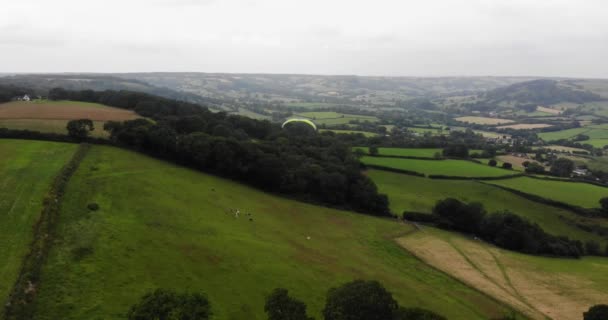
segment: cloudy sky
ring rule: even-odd
[[[608,77],[608,1],[600,0],[262,0],[0,0],[0,72],[118,72],[173,71],[385,75],[420,76],[467,75],[532,75],[537,76]]]

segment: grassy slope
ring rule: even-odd
[[[69,184],[58,231],[60,238],[51,253],[43,274],[43,283],[38,298],[38,319],[119,319],[144,292],[157,287],[167,287],[182,290],[201,290],[208,293],[218,319],[263,319],[263,298],[275,287],[285,287],[308,304],[311,312],[318,318],[328,288],[355,278],[370,278],[382,281],[403,305],[417,305],[435,310],[453,319],[488,319],[505,311],[504,307],[427,266],[400,248],[392,239],[412,230],[409,226],[392,221],[325,208],[276,197],[233,182],[175,166],[130,152],[112,148],[95,146]],[[80,259],[73,255],[73,249],[89,248],[93,253]],[[86,204],[97,201],[101,208],[96,212],[87,212]],[[229,208],[241,209],[240,219],[229,213]],[[252,213],[254,221],[248,221],[245,212]]]
[[[66,127],[69,120],[49,119],[0,119],[0,128],[4,128],[20,130],[30,130],[48,133],[68,134]],[[94,121],[94,131],[90,134],[95,137],[108,137],[109,133],[103,130],[104,121]]]
[[[351,130],[345,130],[325,129],[320,129],[319,132],[326,132],[328,131],[333,132],[337,134],[362,134],[366,137],[374,137],[379,135],[376,133],[363,131]]]
[[[608,188],[593,185],[585,183],[579,183],[541,180],[524,177],[519,178],[493,181],[487,181],[490,183],[507,187],[543,197],[583,207],[590,208],[599,207],[599,200],[603,197],[608,196]]]
[[[411,159],[389,158],[373,157],[365,156],[360,159],[364,164],[378,165],[392,168],[415,171],[420,173],[453,176],[476,177],[493,177],[518,173],[509,170],[501,169],[464,160],[425,160]]]
[[[597,220],[582,217],[568,211],[552,207],[531,201],[497,188],[472,181],[454,180],[436,180],[416,177],[379,170],[368,170],[367,173],[377,185],[380,192],[385,193],[389,196],[391,210],[395,213],[400,214],[404,211],[431,212],[436,201],[451,197],[467,202],[481,202],[489,212],[509,209],[513,212],[526,217],[532,221],[537,223],[548,232],[555,235],[566,235],[572,238],[583,240],[595,240],[605,243],[606,241],[600,237],[582,230],[566,222],[565,219],[586,224],[596,224]]]
[[[59,143],[18,140],[10,140],[0,139],[0,303],[3,304],[16,279],[23,257],[27,253],[32,234],[32,226],[40,213],[44,196],[49,187],[51,181],[61,168],[69,159],[75,149],[76,145]]]
[[[482,242],[473,240],[457,234],[425,227],[422,232],[417,232],[398,239],[399,243],[426,262],[499,299],[510,304],[535,319],[578,320],[582,318],[582,313],[595,304],[605,303],[608,299],[608,258],[594,257],[587,257],[580,259],[560,259],[525,255],[500,249]]]

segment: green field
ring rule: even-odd
[[[363,131],[349,130],[326,129],[325,129],[320,129],[319,132],[333,132],[337,134],[362,134],[366,137],[374,137],[379,135],[376,133]]]
[[[601,223],[608,225],[608,221],[602,220],[585,218],[568,211],[528,200],[512,193],[492,186],[472,181],[460,180],[437,180],[411,176],[379,170],[368,170],[367,174],[376,184],[381,192],[388,195],[392,212],[398,214],[407,211],[430,213],[436,201],[451,197],[466,202],[481,202],[489,212],[508,210],[525,217],[538,224],[549,233],[556,235],[566,235],[572,238],[584,240],[595,240],[605,243],[606,241],[600,237],[582,230],[574,226],[575,223],[590,225]]]
[[[602,148],[608,144],[608,125],[591,125],[584,127],[565,130],[554,132],[549,132],[539,133],[539,137],[546,141],[549,141],[563,139],[570,139],[575,137],[580,134],[589,136],[590,140],[581,141],[578,143],[585,144],[590,144],[598,148]]]
[[[608,257],[585,257],[581,259],[562,259],[527,255],[500,249],[489,244],[471,239],[460,234],[424,227],[423,231],[410,234],[397,240],[405,248],[427,263],[484,292],[516,308],[533,319],[582,319],[582,313],[593,305],[605,303],[608,299]]]
[[[339,104],[332,103],[314,102],[291,102],[286,104],[286,106],[290,107],[305,108],[328,108],[338,106]]]
[[[303,203],[274,196],[230,181],[172,165],[131,152],[109,147],[94,146],[70,181],[66,194],[57,231],[59,239],[51,251],[42,275],[42,284],[37,296],[37,319],[124,319],[125,312],[143,293],[158,287],[207,292],[217,319],[267,319],[263,312],[264,296],[276,287],[284,287],[308,304],[310,312],[319,319],[326,292],[331,287],[356,278],[377,279],[393,292],[396,299],[403,305],[426,307],[453,319],[487,319],[496,317],[506,311],[504,306],[423,263],[402,249],[393,239],[412,231],[413,227],[387,219],[381,219]],[[100,211],[90,212],[86,207],[91,201],[100,204]],[[238,219],[230,209],[241,210]],[[251,213],[253,221],[249,221],[247,213]]]
[[[492,181],[487,181],[490,183],[518,190],[524,192],[582,207],[589,208],[595,208],[599,207],[599,200],[603,197],[608,196],[608,188],[593,185],[585,183],[566,182],[545,180],[536,179],[525,177],[518,178]]]
[[[424,157],[433,158],[436,153],[442,154],[442,149],[438,148],[386,148],[382,147],[378,149],[378,154],[381,155],[399,156],[420,157]],[[355,147],[354,150],[358,149],[363,151],[364,153],[368,153],[369,147]]]
[[[558,140],[563,139],[569,139],[578,135],[579,134],[583,134],[590,130],[587,128],[573,128],[575,129],[570,129],[558,131],[550,132],[542,132],[537,135],[542,139],[546,141]]]
[[[518,172],[493,167],[464,160],[426,160],[410,159],[388,158],[364,156],[360,160],[366,164],[375,165],[404,170],[408,170],[429,175],[441,175],[467,177],[494,177],[515,174]]]
[[[369,122],[377,122],[380,120],[373,116],[367,116],[359,115],[347,114],[332,112],[306,112],[295,115],[298,116],[308,118],[314,122],[318,125],[324,125],[329,126],[334,125],[347,124],[354,120],[362,122],[368,121]]]
[[[1,139],[0,144],[0,301],[3,305],[16,279],[24,256],[28,251],[28,246],[32,238],[32,227],[41,212],[43,199],[54,177],[68,160],[76,149],[76,145],[60,143]]]
[[[67,130],[66,127],[69,120],[47,119],[0,119],[0,128],[5,128],[17,130],[29,130],[47,133],[67,134]],[[90,135],[94,137],[108,137],[109,133],[103,130],[104,121],[94,121],[94,130]]]

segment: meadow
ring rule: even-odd
[[[535,124],[517,124],[502,126],[496,127],[499,129],[505,129],[524,130],[529,130],[549,127],[553,126],[549,124],[537,123]]]
[[[436,153],[442,154],[442,149],[438,148],[389,148],[381,147],[377,149],[379,155],[395,156],[399,156],[420,157],[433,158]],[[369,149],[368,147],[355,147],[354,150],[361,150],[367,154]]]
[[[4,304],[19,272],[24,255],[28,252],[28,246],[32,238],[32,227],[41,212],[43,200],[53,178],[70,158],[76,149],[76,145],[60,143],[1,139],[0,146],[0,304]]]
[[[36,303],[37,319],[123,319],[126,311],[145,293],[158,287],[205,292],[210,299],[216,319],[266,319],[263,310],[264,298],[274,287],[286,287],[291,294],[307,303],[310,313],[318,319],[328,288],[356,278],[380,280],[401,304],[431,309],[452,319],[488,319],[502,315],[510,309],[481,293],[426,265],[399,246],[394,239],[412,231],[414,227],[388,219],[382,219],[303,203],[271,195],[237,183],[173,165],[131,152],[110,147],[94,146],[68,184],[57,231],[59,239],[51,251],[43,272]],[[88,211],[87,204],[95,202],[101,207],[98,211]]]
[[[423,226],[423,231],[410,234],[396,240],[405,248],[427,263],[496,298],[512,306],[533,319],[577,320],[582,318],[582,313],[593,305],[608,302],[608,279],[606,271],[608,267],[608,257],[586,257],[579,259],[562,259],[527,255],[500,249],[492,245],[457,234]]]
[[[487,211],[491,212],[509,210],[538,224],[546,231],[555,235],[566,235],[572,238],[582,240],[595,240],[601,243],[606,243],[605,239],[576,227],[575,224],[589,225],[604,224],[608,226],[608,222],[598,219],[586,218],[563,209],[553,207],[526,199],[504,190],[488,185],[473,181],[461,180],[438,180],[412,176],[379,170],[368,170],[367,174],[376,184],[380,192],[387,194],[389,198],[391,211],[395,214],[400,214],[404,211],[431,213],[436,202],[450,197],[458,199],[464,202],[479,202],[483,204]]]
[[[351,121],[372,122],[377,122],[380,120],[376,117],[372,116],[357,115],[332,112],[306,112],[297,114],[297,116],[304,117],[314,121],[318,125],[325,125],[329,126],[334,125],[347,124]]]
[[[547,180],[543,180],[526,177],[518,177],[518,178],[502,180],[488,181],[489,183],[506,187],[546,198],[586,208],[595,208],[599,207],[599,200],[603,197],[608,196],[608,188],[598,186],[586,183],[566,182]]]
[[[580,141],[580,143],[585,144],[590,144],[598,148],[602,148],[608,144],[608,125],[590,125],[585,127],[570,129],[553,132],[549,132],[539,133],[539,137],[546,141],[549,141],[563,139],[571,139],[575,137],[580,134],[587,135],[591,139],[583,141]]]
[[[364,156],[360,160],[365,164],[376,165],[390,168],[413,171],[427,175],[439,175],[465,177],[495,177],[513,174],[517,174],[517,172],[493,167],[464,160],[426,160],[412,159],[388,158]]]
[[[376,133],[363,131],[349,130],[328,129],[327,129],[319,129],[319,132],[333,132],[337,134],[362,134],[366,137],[374,137],[379,135]]]
[[[463,116],[465,117],[459,117],[454,119],[461,122],[469,123],[487,125],[498,125],[503,124],[512,123],[515,121],[507,119],[491,118],[485,117],[467,116]]]
[[[51,119],[0,119],[0,128],[5,128],[17,130],[30,130],[48,133],[67,134],[67,130],[66,127],[69,120]],[[91,133],[91,136],[96,137],[107,137],[109,136],[108,132],[103,130],[104,121],[93,121],[94,129]]]

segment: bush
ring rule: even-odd
[[[502,164],[502,168],[507,169],[512,169],[512,164],[507,162],[505,162]]]
[[[419,308],[408,308],[400,307],[395,313],[392,320],[446,320],[446,318],[431,311]]]
[[[480,225],[486,213],[483,207],[480,203],[475,203],[467,204],[453,198],[445,198],[447,199],[437,201],[432,213],[438,217],[438,225],[444,228],[456,230],[469,233],[477,233]]]
[[[324,320],[384,320],[391,319],[394,313],[398,308],[397,302],[393,299],[392,294],[385,289],[378,281],[369,281],[357,280],[345,284],[340,287],[330,289],[327,295],[326,304],[323,310]]]
[[[602,304],[598,305],[596,305],[591,307],[588,311],[583,313],[584,319],[585,320],[604,320],[608,319],[608,305]]]
[[[525,170],[527,173],[540,174],[544,173],[545,171],[544,167],[541,165],[535,162],[530,162],[532,163],[529,163]]]
[[[158,319],[189,320],[194,319],[201,320],[205,320],[210,318],[212,314],[210,305],[206,297],[202,294],[197,293],[191,294],[180,294],[170,290],[162,289],[158,289],[150,293],[144,295],[139,302],[132,306],[127,315],[128,320],[149,320]]]
[[[592,240],[588,240],[590,241],[585,242],[585,250],[588,255],[592,255],[597,256],[601,255],[600,244],[596,241]]]
[[[497,165],[497,161],[495,159],[491,159],[490,161],[489,159],[488,165],[492,167],[498,166]]]
[[[87,206],[87,208],[91,211],[95,211],[99,210],[100,207],[99,206],[97,203],[89,203]]]
[[[275,288],[271,294],[267,296],[264,308],[265,311],[268,315],[268,320],[311,320],[312,318],[308,317],[306,313],[306,305],[302,302],[289,296],[287,289]]]

